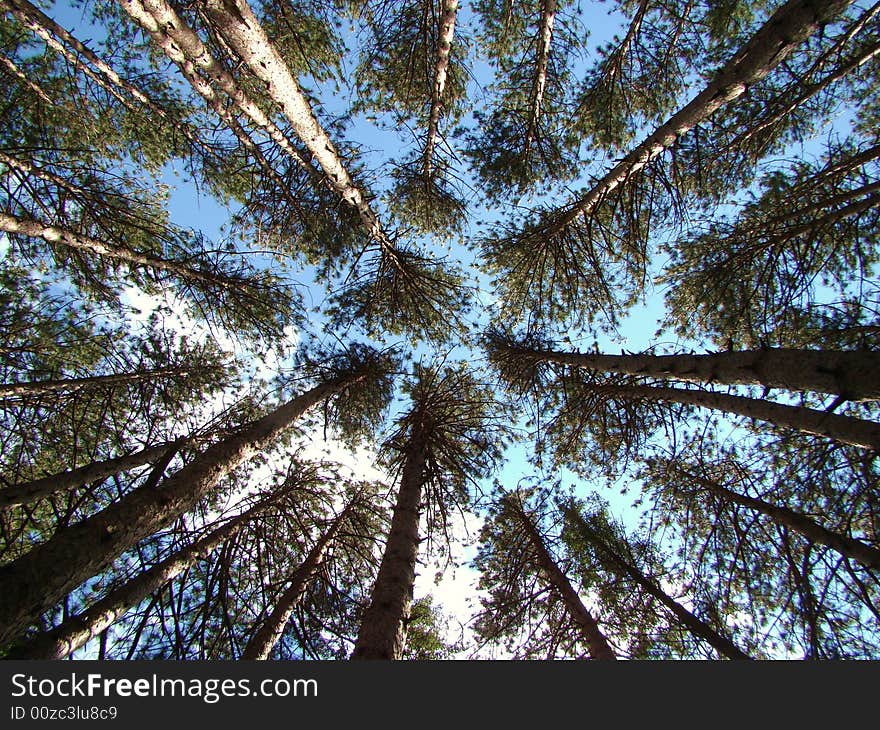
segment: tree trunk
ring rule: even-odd
[[[201,68],[211,81],[216,82],[222,91],[229,96],[239,110],[261,129],[301,167],[317,180],[319,174],[300,150],[296,148],[283,132],[240,88],[233,77],[217,62],[195,32],[183,21],[165,0],[120,0],[121,5],[137,24],[141,26],[172,61],[178,65],[184,75],[198,93],[217,111],[214,91],[210,84],[199,76],[196,67]],[[230,115],[222,114],[223,120],[232,119]]]
[[[166,271],[186,281],[197,282],[218,287],[224,290],[240,290],[247,286],[245,281],[217,275],[194,269],[182,263],[137,252],[124,246],[105,242],[61,228],[45,224],[33,219],[24,219],[0,213],[0,231],[42,239],[53,244],[62,244],[75,249],[86,251],[135,266],[141,266],[160,271]]]
[[[192,508],[235,468],[267,446],[308,409],[366,376],[353,374],[320,385],[293,399],[246,428],[207,448],[203,454],[155,488],[136,489],[102,511],[77,524],[62,529],[46,542],[37,546],[20,558],[0,568],[0,646],[19,635],[45,611],[78,585],[105,569],[120,554],[136,545],[138,541],[158,531]]]
[[[303,562],[293,573],[288,587],[279,599],[270,614],[251,637],[240,658],[244,660],[266,660],[281,636],[293,612],[299,603],[309,584],[317,573],[323,560],[324,553],[348,515],[353,505],[351,502],[334,520],[330,527],[312,548]]]
[[[731,147],[742,147],[752,137],[786,117],[808,100],[868,62],[880,52],[880,44],[873,43],[859,53],[856,57],[848,59],[830,73],[818,81],[804,86],[799,94],[781,109],[771,110],[771,116],[762,118],[760,123],[746,130],[730,143]],[[835,56],[839,57],[846,45],[867,26],[880,10],[880,6],[876,4],[857,20],[841,38],[813,64],[813,69],[819,67],[823,60]]]
[[[201,439],[195,436],[144,448],[134,453],[88,464],[84,466],[26,482],[15,484],[0,490],[0,509],[27,504],[56,493],[73,489],[143,465],[150,464],[164,455],[170,450],[178,450]]]
[[[39,634],[13,647],[4,655],[4,659],[25,659],[44,660],[63,659],[103,632],[130,609],[161,588],[195,563],[197,559],[205,557],[238,532],[243,526],[271,503],[269,498],[202,538],[182,549],[120,586],[79,614],[66,619],[56,628]]]
[[[880,424],[856,418],[803,407],[780,404],[765,400],[723,394],[714,392],[651,386],[611,386],[590,386],[592,391],[634,400],[641,399],[673,402],[715,409],[771,423],[780,428],[790,428],[807,433],[818,435],[863,448],[880,451]]]
[[[715,481],[693,473],[675,464],[673,470],[685,478],[695,481],[703,488],[718,496],[766,515],[775,522],[789,528],[812,542],[825,545],[871,569],[880,571],[880,550],[869,546],[860,541],[829,530],[805,515],[788,508],[775,505],[762,500],[735,492]]]
[[[737,647],[733,642],[700,619],[668,595],[651,579],[647,577],[609,546],[602,537],[592,529],[572,507],[568,506],[563,509],[580,529],[583,536],[600,552],[647,593],[655,598],[671,612],[685,628],[689,630],[693,635],[706,641],[722,655],[734,660],[747,660],[751,658]]]
[[[608,659],[613,660],[617,658],[600,629],[598,623],[585,606],[567,578],[550,555],[536,526],[518,503],[515,508],[526,533],[537,555],[538,562],[547,580],[563,601],[572,620],[579,628],[588,645],[590,654],[593,659]]]
[[[307,147],[344,201],[356,209],[362,223],[372,238],[385,250],[394,251],[394,246],[360,188],[355,184],[331,140],[317,119],[308,101],[280,55],[266,35],[246,0],[205,0],[204,7],[214,26],[233,50],[265,85],[267,93],[279,106],[297,136]],[[165,0],[143,0],[148,5]]]
[[[26,75],[17,65],[13,60],[4,54],[0,52],[0,62],[7,70],[11,74],[16,78],[33,93],[45,104],[52,105],[52,100],[40,86],[26,76]]]
[[[614,355],[527,349],[513,346],[508,349],[518,357],[539,362],[551,362],[594,370],[698,383],[734,385],[757,385],[794,391],[810,391],[836,395],[852,401],[880,399],[880,352],[811,350],[773,348],[705,354],[652,355],[648,354]]]
[[[851,4],[851,0],[791,0],[779,8],[743,47],[715,75],[713,79],[698,95],[660,126],[617,164],[555,222],[560,226],[569,224],[580,215],[589,215],[598,203],[610,193],[674,144],[676,140],[720,108],[743,94],[749,86],[758,82],[791,53],[798,45]]]
[[[168,367],[134,372],[76,378],[21,382],[0,384],[0,403],[42,396],[54,393],[70,393],[164,378],[171,379],[185,377],[193,373],[193,368]]]
[[[421,428],[410,440],[388,538],[368,608],[364,613],[351,659],[400,659],[403,652],[412,599],[416,563],[418,554],[420,506],[425,477],[427,429],[423,423]]]
[[[21,22],[42,38],[44,42],[66,58],[73,68],[80,68],[97,83],[127,108],[134,112],[133,106],[128,99],[119,94],[118,89],[122,89],[138,102],[146,107],[155,115],[181,132],[191,145],[202,149],[212,156],[217,156],[188,125],[173,120],[161,104],[150,98],[134,84],[118,75],[115,70],[83,43],[32,4],[26,0],[0,0],[0,6],[9,6]],[[64,44],[72,48],[96,68],[100,74],[91,70],[87,64],[83,64]],[[59,39],[64,43],[55,40],[52,35]]]
[[[439,133],[439,121],[443,106],[442,99],[444,93],[454,32],[456,16],[458,7],[458,0],[444,0],[442,12],[439,23],[439,31],[436,61],[427,136],[423,156],[423,175],[426,180],[430,178],[433,172],[433,155]]]
[[[543,102],[546,86],[551,44],[556,12],[556,0],[543,0],[539,29],[535,71],[531,99],[531,105],[524,147],[524,157],[528,158],[535,138],[537,134],[537,129],[542,112]]]

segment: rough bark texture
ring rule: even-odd
[[[458,0],[445,0],[443,4],[443,10],[439,23],[440,28],[437,46],[437,53],[427,135],[423,156],[423,174],[426,179],[431,177],[433,170],[433,156],[439,134],[439,121],[443,108],[442,99],[445,89],[458,5]]]
[[[134,106],[117,90],[122,90],[159,117],[179,130],[192,145],[204,149],[213,155],[200,138],[186,125],[175,122],[160,104],[146,95],[134,84],[118,75],[114,69],[106,63],[86,45],[26,0],[0,0],[0,7],[7,6],[12,8],[18,18],[51,47],[69,60],[74,68],[81,68],[89,76],[132,111]],[[76,56],[66,46],[73,49],[95,67],[101,73],[96,73],[86,64],[81,64]],[[56,41],[52,36],[61,40],[63,44]]]
[[[542,112],[543,102],[546,86],[551,44],[556,13],[556,0],[543,0],[541,18],[539,26],[537,54],[529,117],[524,147],[524,156],[528,157],[536,135],[539,122]]]
[[[518,505],[517,508],[518,516],[537,556],[538,562],[547,580],[564,603],[571,619],[577,625],[588,645],[590,654],[593,659],[608,659],[613,660],[617,658],[600,629],[598,623],[585,606],[567,578],[547,551],[542,538],[532,520]]]
[[[582,214],[588,215],[604,197],[674,144],[676,140],[720,108],[743,94],[749,86],[761,80],[802,42],[851,4],[851,0],[791,0],[779,8],[727,64],[718,71],[714,79],[693,99],[665,122],[620,161],[563,215],[559,223],[569,223]]]
[[[45,91],[25,75],[12,59],[4,54],[0,53],[0,62],[7,70],[12,75],[21,83],[32,91],[44,104],[51,105],[52,101]]]
[[[852,401],[880,399],[880,352],[783,349],[764,349],[706,354],[652,355],[648,354],[614,355],[573,352],[532,350],[513,347],[512,351],[523,358],[572,365],[579,368],[699,383],[714,383],[734,385],[758,385],[795,391],[811,391],[836,395]]]
[[[568,508],[567,512],[581,528],[582,533],[591,543],[598,550],[647,593],[662,603],[678,620],[686,628],[694,635],[706,641],[722,655],[730,659],[747,660],[752,658],[743,652],[729,639],[704,622],[668,595],[654,582],[608,545],[603,538],[589,527],[575,510]]]
[[[594,390],[618,397],[666,401],[715,409],[771,423],[781,428],[791,428],[807,433],[815,434],[860,447],[880,451],[880,424],[860,419],[798,406],[785,405],[766,400],[749,398],[706,391],[648,386],[596,386]]]
[[[210,83],[198,75],[198,68],[229,97],[240,111],[262,130],[300,166],[314,177],[318,177],[318,173],[304,155],[251,99],[243,92],[234,79],[213,57],[194,31],[183,21],[165,0],[120,0],[121,4],[133,19],[149,34],[152,39],[181,70],[193,87],[217,111],[217,101]],[[222,117],[226,122],[233,117],[224,113]],[[236,125],[229,125],[235,130]]]
[[[420,505],[425,476],[426,457],[425,428],[421,432],[414,434],[409,444],[390,530],[369,606],[364,614],[351,659],[400,659],[404,649],[407,625],[410,613],[419,541]]]
[[[37,397],[54,393],[71,393],[87,390],[164,378],[177,378],[184,377],[193,371],[189,368],[170,367],[134,372],[77,378],[21,382],[0,384],[0,402]]]
[[[361,189],[355,184],[331,140],[317,119],[307,99],[278,52],[268,38],[245,0],[205,0],[205,9],[215,28],[250,69],[265,85],[267,93],[280,108],[297,136],[307,147],[344,201],[356,209],[362,223],[374,240],[387,250],[393,251],[394,247]]]
[[[278,600],[270,614],[249,640],[240,658],[247,660],[267,660],[272,650],[280,638],[293,612],[300,601],[306,589],[319,570],[328,545],[332,542],[351,509],[350,503],[334,520],[331,526],[311,549],[302,564],[295,570],[290,578],[290,584]]]
[[[230,538],[267,506],[271,500],[267,500],[235,518],[209,534],[177,552],[111,592],[81,613],[67,619],[54,629],[41,633],[9,650],[3,658],[44,660],[63,659],[101,633],[132,608],[194,564],[197,559],[205,557]]]
[[[82,582],[106,569],[118,555],[190,510],[230,472],[270,443],[308,409],[363,377],[353,375],[320,385],[288,402],[244,429],[207,448],[202,455],[154,488],[136,489],[111,506],[79,523],[62,529],[46,542],[37,546],[20,558],[0,568],[0,646],[18,636],[44,612]],[[57,569],[60,564],[66,568],[62,571]]]
[[[89,483],[154,462],[172,449],[179,449],[197,439],[178,439],[177,441],[151,446],[134,453],[88,464],[81,467],[54,474],[38,479],[13,485],[0,490],[0,509],[26,504],[62,491],[71,490]]]
[[[880,571],[880,550],[869,546],[860,541],[829,530],[807,516],[786,507],[778,506],[760,499],[734,492],[716,481],[697,475],[676,466],[674,470],[688,480],[692,480],[705,489],[725,499],[764,514],[779,524],[786,526],[812,542],[825,545],[869,568]]]
[[[41,238],[50,243],[60,244],[134,265],[172,273],[185,281],[202,283],[228,290],[237,290],[243,288],[244,282],[194,269],[181,263],[140,253],[123,246],[102,241],[32,219],[24,219],[0,213],[0,231],[37,238]]]

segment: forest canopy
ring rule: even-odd
[[[72,0],[0,0],[0,657],[134,659],[880,659],[880,247],[880,4],[840,0]]]

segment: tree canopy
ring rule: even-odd
[[[880,658],[880,240],[880,5],[860,0],[281,0],[0,0],[0,657],[216,659],[480,658],[667,659]]]

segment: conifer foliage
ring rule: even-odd
[[[8,658],[343,659],[519,658],[650,659],[880,658],[880,137],[880,5],[858,0],[78,0],[0,0],[0,656]],[[445,584],[467,583],[471,610],[446,604]]]

